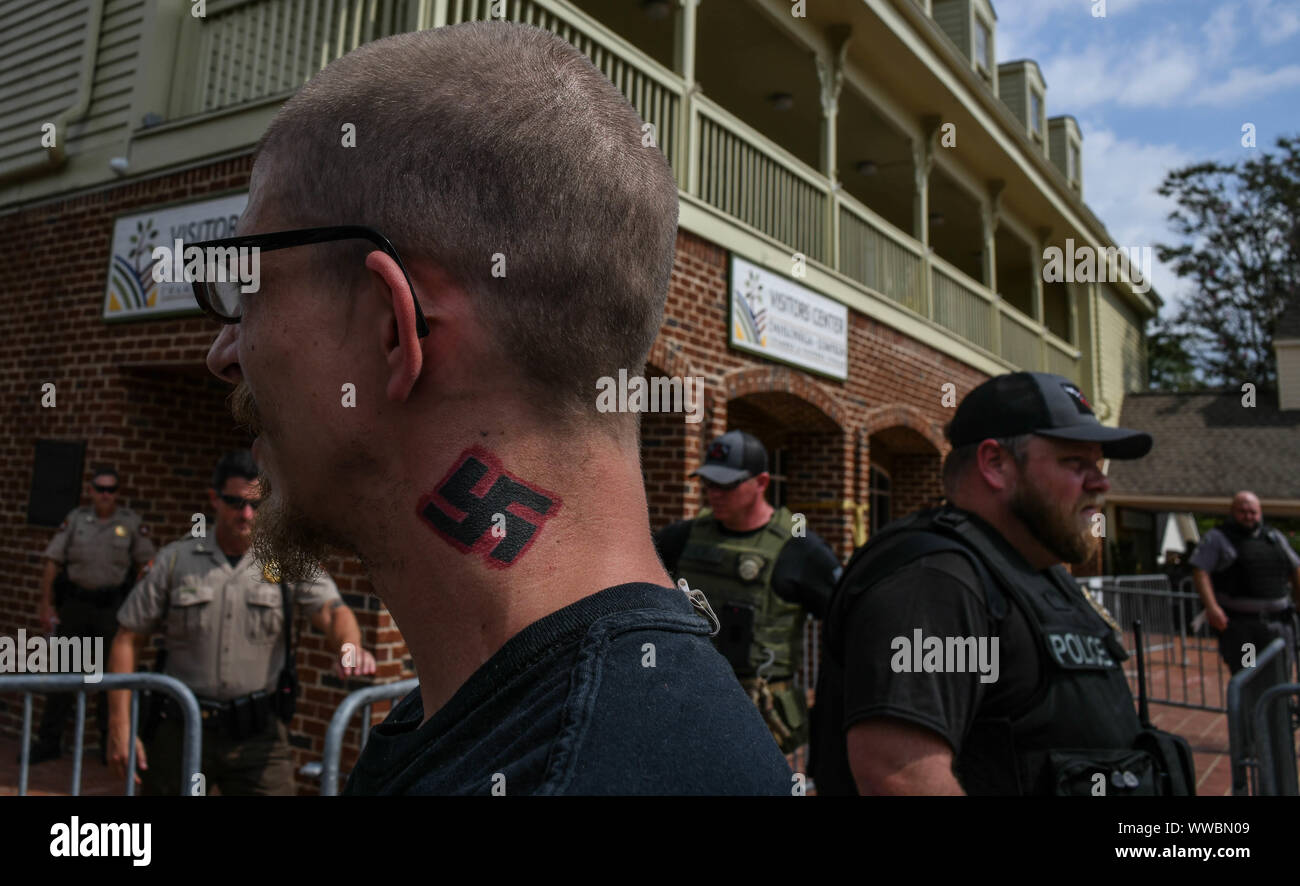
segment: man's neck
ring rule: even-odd
[[[100,520],[105,520],[111,518],[116,511],[117,507],[115,505],[107,509],[94,508],[95,516]]]
[[[1025,524],[1006,507],[997,502],[974,500],[958,495],[953,500],[954,505],[979,517],[995,529],[1010,546],[1015,549],[1034,570],[1041,571],[1061,563],[1061,559],[1041,544]]]
[[[775,510],[766,500],[760,500],[755,506],[746,512],[744,516],[730,521],[719,520],[723,527],[734,532],[741,532],[752,531],[766,526],[771,520]]]
[[[237,556],[242,557],[247,551],[250,546],[250,540],[246,539],[237,539],[233,540],[226,538],[219,525],[215,533],[217,545],[221,551],[229,557]]]
[[[437,476],[408,483],[412,501],[371,510],[371,528],[358,536],[356,549],[367,564],[374,589],[388,607],[408,646],[420,679],[425,720],[442,708],[463,684],[513,636],[540,619],[594,593],[623,583],[642,582],[672,587],[653,546],[642,478],[636,462],[617,450],[591,447],[579,457],[571,451],[567,459],[512,456],[505,449],[497,453],[504,468],[523,481],[554,492],[560,499],[559,509],[537,530],[529,547],[505,568],[490,568],[483,552],[464,552],[415,515],[415,502],[431,491],[451,465],[444,465]],[[580,473],[555,472],[554,464],[581,465]]]

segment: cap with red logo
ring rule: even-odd
[[[705,453],[705,463],[690,476],[698,475],[711,482],[725,486],[754,477],[768,470],[768,460],[765,448],[757,438],[745,431],[733,430],[712,441]]]
[[[954,448],[991,438],[1002,438],[1031,433],[1060,439],[1101,443],[1104,458],[1133,459],[1144,457],[1151,450],[1152,438],[1147,432],[1104,426],[1098,420],[1089,401],[1076,385],[1064,377],[1050,373],[1018,372],[994,377],[976,387],[960,403],[946,433]]]

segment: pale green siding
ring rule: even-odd
[[[933,18],[939,26],[954,42],[966,58],[970,59],[972,54],[972,36],[970,30],[970,0],[935,0],[932,9]]]

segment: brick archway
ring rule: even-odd
[[[921,436],[940,454],[946,453],[948,446],[943,434],[942,425],[932,420],[917,408],[900,404],[877,407],[866,412],[858,429],[860,438],[864,443],[872,434],[894,427],[903,427],[913,431]]]
[[[785,393],[803,400],[816,408],[840,430],[844,430],[848,424],[847,413],[844,407],[818,384],[807,376],[784,367],[775,365],[734,370],[722,378],[722,390],[726,400],[731,401],[751,394],[772,393]]]

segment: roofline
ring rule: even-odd
[[[1180,496],[1106,493],[1105,501],[1106,505],[1120,506],[1172,512],[1189,511],[1199,511],[1227,515],[1231,504],[1231,498],[1222,496]],[[1300,498],[1272,498],[1260,495],[1260,504],[1266,521],[1270,513],[1289,517],[1300,516]]]

